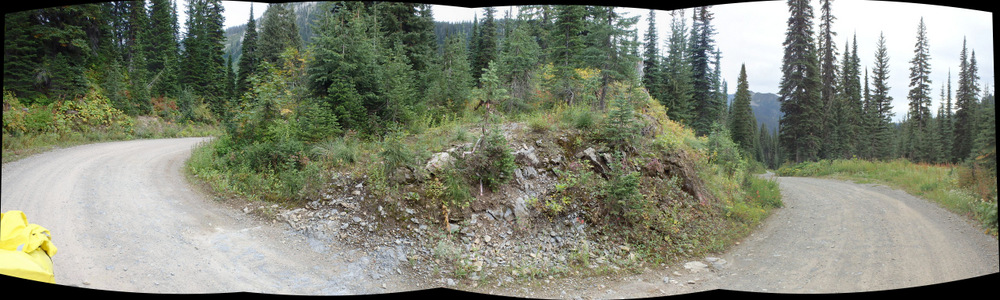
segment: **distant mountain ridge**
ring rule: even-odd
[[[766,125],[769,131],[774,132],[778,127],[778,122],[782,115],[780,108],[779,95],[772,93],[757,93],[751,91],[751,106],[758,124],[758,129],[762,124]],[[733,93],[727,96],[729,104],[731,104],[735,96]]]

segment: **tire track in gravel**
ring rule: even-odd
[[[371,254],[332,243],[317,247],[283,223],[263,222],[213,200],[191,187],[183,174],[184,164],[193,149],[207,138],[183,138],[179,139],[143,140],[94,144],[51,151],[2,165],[2,211],[23,210],[30,222],[48,228],[59,251],[53,258],[57,284],[99,290],[152,293],[213,293],[246,292],[276,294],[336,295],[386,293],[413,289],[410,281],[395,274],[379,274],[379,281],[369,280],[373,274],[384,268]]]

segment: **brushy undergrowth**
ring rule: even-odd
[[[211,119],[196,122],[192,121],[175,121],[176,108],[155,106],[153,115],[132,117],[113,107],[101,89],[95,87],[82,97],[78,99],[54,101],[40,101],[26,105],[12,93],[5,90],[3,97],[4,108],[2,142],[4,163],[56,148],[73,146],[91,143],[122,140],[210,136],[218,134],[219,130]],[[161,98],[156,98],[160,101],[168,101]]]
[[[915,163],[902,159],[887,161],[852,160],[827,160],[785,165],[776,172],[783,176],[801,176],[830,177],[865,182],[884,184],[894,188],[899,188],[913,195],[928,199],[957,214],[967,216],[979,222],[988,234],[997,236],[997,198],[996,177],[987,172],[977,169],[974,164],[954,164],[938,165]]]

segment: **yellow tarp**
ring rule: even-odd
[[[26,215],[21,211],[9,211],[0,215],[0,274],[44,282],[55,283],[51,256],[56,255],[57,249],[51,240],[50,231],[36,224],[28,223]]]

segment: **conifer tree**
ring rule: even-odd
[[[671,25],[671,35],[667,42],[667,49],[668,53],[664,65],[664,96],[659,99],[664,106],[668,108],[667,115],[672,119],[687,125],[690,125],[694,117],[692,98],[691,70],[689,60],[687,56],[687,32],[683,9],[678,11],[671,11],[672,20]]]
[[[179,56],[179,50],[176,13],[169,0],[151,0],[149,11],[150,16],[149,25],[149,38],[145,44],[148,48],[147,69],[150,75],[150,92],[152,96],[178,96],[177,79]]]
[[[238,75],[236,91],[237,95],[241,95],[251,89],[250,77],[257,72],[260,61],[260,55],[258,52],[258,35],[256,27],[256,21],[253,14],[253,8],[251,3],[250,16],[247,23],[241,46],[241,56],[238,65]]]
[[[538,57],[541,51],[535,39],[530,35],[526,26],[517,26],[503,42],[498,65],[501,79],[508,83],[511,100],[502,108],[507,112],[526,109],[532,89],[532,74],[539,63]]]
[[[566,103],[572,105],[576,97],[571,84],[578,79],[575,70],[579,66],[580,54],[585,44],[581,36],[584,30],[585,9],[581,6],[573,5],[557,6],[557,14],[553,30],[551,43],[549,48],[554,70],[554,82],[550,83],[557,97],[561,98]]]
[[[974,59],[969,59],[965,41],[963,39],[963,47],[960,57],[960,67],[955,98],[954,140],[953,158],[957,160],[964,160],[973,155],[972,148],[975,139],[976,125],[978,121],[976,117],[975,108],[977,101],[976,97],[979,92],[977,69]]]
[[[295,20],[295,14],[293,8],[287,3],[270,3],[265,11],[260,25],[260,29],[257,52],[261,61],[276,65],[280,64],[280,55],[287,48],[301,49],[303,43],[297,26]]]
[[[648,25],[644,39],[643,66],[643,70],[642,83],[647,89],[650,95],[655,99],[662,100],[664,99],[662,83],[663,72],[661,66],[661,56],[658,49],[659,44],[655,19],[655,10],[650,10],[648,17]]]
[[[496,36],[497,32],[497,25],[494,16],[495,8],[491,7],[484,7],[484,19],[478,29],[477,37],[474,40],[476,44],[476,51],[472,61],[473,77],[478,80],[481,76],[484,69],[487,68],[490,61],[496,60],[498,49],[498,41]]]
[[[889,59],[887,50],[885,44],[884,34],[880,34],[880,37],[877,43],[875,57],[875,65],[873,71],[873,78],[871,94],[871,111],[870,113],[873,117],[870,132],[872,132],[871,148],[875,157],[881,159],[887,159],[892,156],[892,139],[894,131],[892,127],[892,118],[894,114],[892,111],[892,98],[889,94]]]
[[[917,40],[914,51],[915,55],[911,61],[910,76],[910,90],[908,95],[909,105],[910,131],[910,143],[907,147],[907,157],[919,161],[930,161],[931,155],[929,138],[930,134],[929,128],[931,116],[930,109],[930,78],[929,49],[924,22],[921,18],[918,28]]]
[[[187,33],[183,41],[184,49],[180,80],[182,84],[190,88],[194,95],[203,97],[216,115],[221,115],[226,99],[224,95],[224,85],[225,79],[223,42],[225,38],[223,30],[223,7],[220,0],[193,0],[188,3],[188,19],[186,23]]]
[[[715,31],[712,25],[713,14],[709,11],[709,7],[697,7],[694,11],[690,38],[691,40],[689,50],[692,80],[692,101],[694,113],[691,124],[697,135],[705,135],[709,133],[713,122],[717,119],[721,108],[716,101],[718,88],[713,71],[710,65],[712,57],[715,51],[714,46],[714,37]]]
[[[838,102],[837,88],[839,84],[837,80],[836,60],[837,50],[832,38],[837,34],[832,31],[832,22],[836,19],[831,12],[831,0],[820,0],[821,9],[819,43],[818,52],[820,57],[821,87],[820,95],[822,99],[823,111],[822,119],[823,125],[820,133],[826,141],[822,150],[824,157],[834,157],[840,155],[847,143],[844,140],[846,133],[842,131],[843,112]]]
[[[780,82],[779,99],[783,115],[780,121],[780,141],[790,158],[797,162],[814,160],[818,158],[820,146],[822,140],[818,133],[822,132],[822,121],[823,104],[820,100],[820,77],[812,27],[813,12],[809,2],[804,0],[788,0],[790,14],[784,47],[784,54],[782,62],[782,78]]]
[[[750,105],[751,99],[745,64],[743,64],[738,79],[737,87],[732,105],[730,120],[730,132],[732,136],[732,141],[738,144],[742,152],[746,155],[759,159],[756,154],[759,147],[756,142],[759,138],[756,126],[757,122],[752,109]]]
[[[443,108],[445,112],[457,113],[466,107],[469,98],[469,94],[473,86],[468,53],[463,41],[466,38],[461,34],[454,33],[447,37],[444,52],[439,64],[440,74],[435,82],[429,87],[428,94],[431,102]]]

